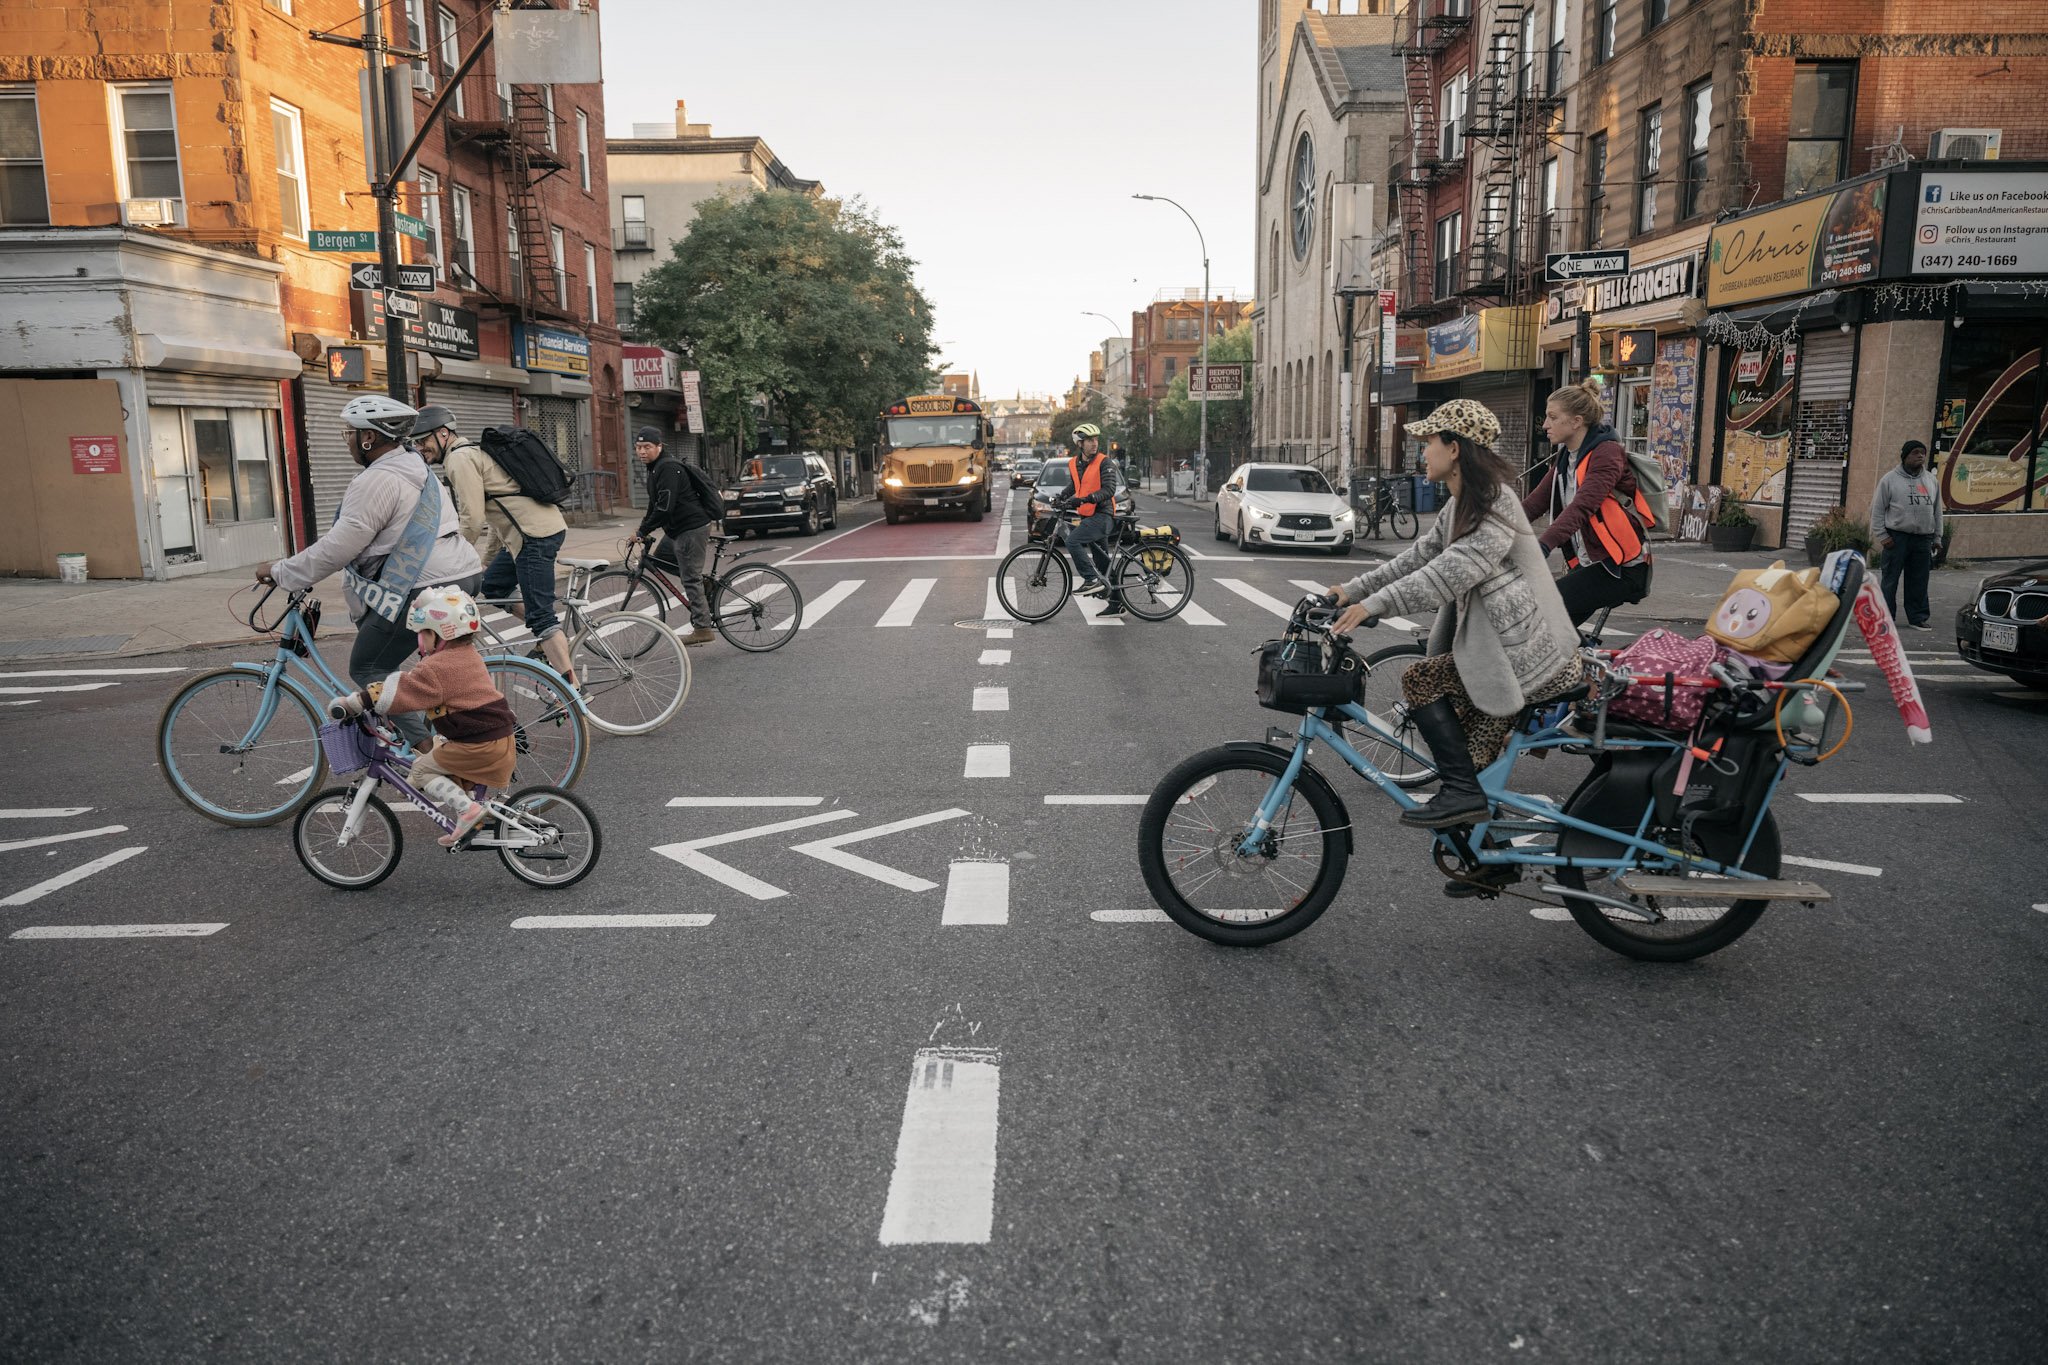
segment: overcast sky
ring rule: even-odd
[[[677,98],[718,136],[760,135],[796,176],[822,180],[829,195],[864,198],[903,237],[938,316],[934,336],[950,369],[979,369],[985,395],[1065,390],[1104,335],[1128,333],[1128,316],[1162,289],[1199,288],[1202,262],[1195,231],[1170,205],[1132,201],[1133,191],[1170,196],[1187,206],[1208,238],[1213,286],[1249,296],[1253,283],[1256,6],[1251,0],[959,0],[951,5],[892,0],[605,0],[602,9],[608,133],[627,137],[634,123],[671,121]],[[1117,320],[1113,333],[1087,308]]]

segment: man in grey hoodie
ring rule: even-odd
[[[1927,470],[1927,446],[1919,440],[1908,440],[1901,450],[1900,465],[1880,478],[1871,504],[1870,523],[1874,540],[1883,552],[1881,577],[1885,602],[1895,621],[1899,619],[1898,592],[1901,576],[1905,581],[1906,624],[1915,630],[1932,631],[1928,586],[1934,548],[1942,527],[1937,482]]]

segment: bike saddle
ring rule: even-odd
[[[610,561],[606,559],[575,558],[564,556],[557,556],[557,564],[573,569],[586,569],[594,571],[600,571],[610,567]]]

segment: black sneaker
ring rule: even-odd
[[[1913,623],[1909,623],[1909,628],[1917,631],[1928,632],[1932,632],[1934,628],[1929,622],[1917,622]]]
[[[1098,617],[1120,616],[1126,614],[1127,608],[1120,600],[1108,602],[1103,610],[1095,614]]]
[[[1107,585],[1098,581],[1092,581],[1084,584],[1074,591],[1076,596],[1099,597],[1105,596],[1107,592]]]

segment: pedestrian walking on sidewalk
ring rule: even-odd
[[[456,429],[454,413],[443,405],[422,407],[411,438],[424,457],[441,466],[457,508],[462,537],[475,547],[485,568],[479,592],[486,599],[503,598],[517,588],[522,602],[511,611],[531,632],[550,666],[572,685],[576,682],[567,638],[555,612],[556,559],[566,538],[567,522],[557,507],[522,495],[517,481],[475,441],[462,437]]]
[[[1884,599],[1895,622],[1900,620],[1898,597],[1900,582],[1904,580],[1905,624],[1916,630],[1932,631],[1928,589],[1934,550],[1942,527],[1936,480],[1927,469],[1928,446],[1918,440],[1908,440],[1902,448],[1899,465],[1879,479],[1871,504],[1870,522],[1873,538],[1882,552],[1881,577]]]
[[[647,425],[636,432],[635,453],[647,469],[648,508],[633,538],[636,543],[648,543],[657,529],[666,537],[653,552],[661,561],[672,563],[688,593],[688,604],[693,630],[682,638],[686,645],[702,645],[715,638],[711,606],[712,584],[704,575],[712,525],[722,520],[723,498],[708,476],[694,465],[664,451],[660,429]]]

